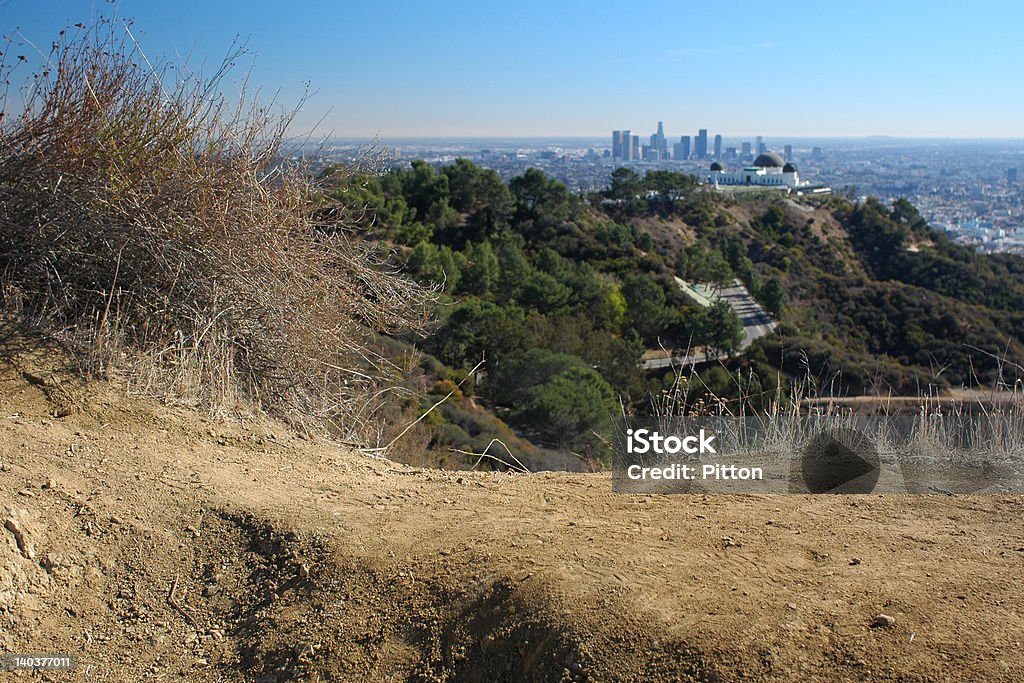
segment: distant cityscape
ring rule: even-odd
[[[699,129],[696,134],[669,138],[661,121],[643,144],[629,129],[616,129],[606,138],[523,138],[381,139],[374,144],[388,147],[388,166],[404,166],[418,158],[438,167],[464,157],[483,167],[494,169],[505,181],[534,166],[567,185],[573,192],[586,193],[607,188],[613,169],[623,166],[642,174],[647,170],[672,170],[693,174],[703,183],[713,182],[712,161],[721,172],[723,180],[747,168],[765,153],[800,171],[800,179],[859,201],[871,195],[888,202],[903,196],[912,202],[933,227],[947,232],[955,242],[971,245],[984,252],[1010,252],[1024,255],[1024,192],[1018,170],[1024,167],[1024,140],[964,140],[876,138],[777,138],[710,135],[708,129]],[[316,149],[321,163],[347,162],[359,157],[370,141],[335,139]]]
[[[723,147],[723,136],[717,133],[713,139],[713,146],[709,152],[709,135],[707,129],[700,129],[692,139],[690,135],[683,135],[669,149],[669,143],[664,131],[664,123],[659,121],[656,132],[650,135],[649,144],[640,145],[640,136],[631,135],[631,130],[612,130],[612,142],[611,149],[604,149],[602,156],[617,162],[643,161],[649,162],[703,160],[753,162],[756,156],[770,151],[761,136],[757,136],[755,141],[745,141],[736,146]],[[782,150],[785,162],[793,162],[793,144],[785,144]],[[820,158],[823,149],[816,146],[811,149],[811,155]]]

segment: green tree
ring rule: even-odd
[[[410,169],[397,173],[396,177],[400,179],[403,193],[409,206],[415,210],[415,218],[426,223],[428,214],[432,205],[439,202],[443,202],[447,205],[449,198],[448,180],[446,176],[436,174],[432,166],[423,160],[414,160]]]
[[[443,283],[445,291],[455,291],[460,279],[462,264],[465,258],[444,245],[438,246],[426,241],[419,243],[414,247],[407,260],[407,267],[428,282],[436,284]]]
[[[572,368],[586,369],[587,365],[579,357],[563,353],[553,352],[544,348],[531,348],[523,352],[513,354],[500,362],[493,370],[488,381],[488,392],[492,401],[500,405],[513,406],[523,406],[528,399],[530,390],[557,375]]]
[[[699,282],[710,283],[721,286],[731,281],[734,276],[732,269],[726,257],[719,250],[714,248],[705,240],[699,240],[689,251],[686,261],[689,277]]]
[[[444,363],[455,368],[469,368],[485,357],[490,364],[498,363],[503,356],[512,351],[521,348],[524,335],[524,313],[516,307],[502,308],[492,303],[470,298],[455,305],[444,323],[427,344],[428,348]]]
[[[639,195],[643,188],[643,183],[641,177],[629,168],[621,167],[614,170],[611,177],[611,184],[607,192],[608,198],[627,201],[631,201]]]
[[[600,298],[595,301],[592,310],[594,323],[604,328],[613,331],[621,330],[627,318],[628,310],[628,305],[619,284],[609,280],[600,281]]]
[[[497,284],[500,273],[500,264],[497,256],[489,241],[478,243],[469,243],[464,252],[466,260],[460,281],[460,292],[480,296],[484,296],[490,293]]]
[[[481,169],[467,159],[459,158],[454,163],[443,167],[440,172],[447,178],[451,204],[452,208],[461,213],[468,213],[476,208],[479,198]]]
[[[628,275],[623,282],[621,292],[627,303],[628,313],[640,335],[647,341],[653,342],[672,320],[672,313],[667,307],[667,300],[664,291],[660,285],[649,277],[638,275]]]
[[[515,201],[509,189],[494,170],[487,169],[482,171],[478,178],[477,195],[477,204],[467,221],[466,234],[469,239],[482,240],[508,227],[509,220],[513,214],[515,206]]]
[[[773,277],[765,281],[760,290],[760,299],[762,303],[770,313],[777,317],[781,314],[785,301],[785,291],[781,283],[778,279]]]
[[[563,447],[569,447],[588,442],[587,438],[592,430],[600,432],[607,430],[616,407],[614,394],[607,382],[595,371],[589,368],[572,367],[557,374],[544,383],[529,390],[525,403],[513,409],[512,419],[515,424],[534,429],[550,442]]]
[[[686,192],[695,186],[695,179],[692,175],[674,171],[653,170],[647,172],[644,178],[643,185],[645,189],[664,195],[678,194]]]
[[[720,300],[711,305],[707,310],[707,327],[706,342],[709,347],[720,353],[731,353],[738,350],[744,338],[744,331],[742,323],[735,311],[727,302]]]
[[[570,196],[566,187],[561,183],[548,179],[540,169],[530,168],[521,176],[517,176],[510,181],[509,188],[515,200],[516,206],[515,215],[517,222],[544,220],[548,222],[557,222],[567,219],[570,211]]]
[[[547,273],[536,269],[531,269],[522,283],[518,300],[521,305],[534,309],[542,313],[550,313],[566,306],[572,297],[572,290]]]

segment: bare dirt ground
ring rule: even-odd
[[[224,425],[187,410],[126,396],[123,386],[99,383],[81,387],[42,358],[24,354],[0,368],[0,634],[2,651],[64,653],[79,657],[77,672],[35,674],[39,680],[132,681],[329,681],[1024,680],[1024,500],[1019,497],[616,496],[608,475],[472,473],[414,469],[299,438],[270,420]],[[895,619],[889,626],[870,626],[880,612]]]

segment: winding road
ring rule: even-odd
[[[708,307],[717,299],[725,300],[736,312],[744,328],[744,338],[740,345],[740,350],[747,349],[756,339],[770,334],[778,325],[772,318],[739,281],[716,292],[712,292],[702,285],[693,285],[679,278],[675,278],[681,290],[701,306]],[[705,350],[684,355],[666,355],[661,351],[657,357],[646,357],[642,364],[644,368],[649,370],[669,367],[670,365],[685,366],[697,365],[718,359],[728,358],[728,354],[709,354]]]

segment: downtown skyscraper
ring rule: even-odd
[[[612,151],[613,159],[620,161],[633,161],[639,158],[639,136],[632,136],[630,130],[613,130],[612,135]]]
[[[699,129],[695,142],[695,155],[698,159],[703,160],[707,158],[708,152],[708,134],[707,129]]]
[[[691,140],[690,136],[681,136],[680,142],[674,144],[673,153],[673,159],[678,161],[689,160],[691,153]]]

